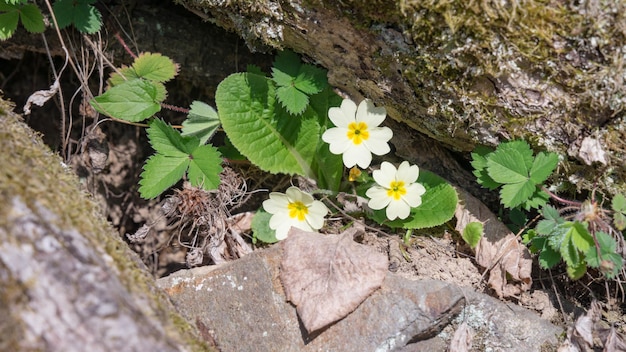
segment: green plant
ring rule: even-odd
[[[0,0],[0,40],[5,40],[13,36],[20,21],[25,29],[31,33],[42,33],[46,29],[42,12],[36,4],[29,4],[27,0]],[[93,5],[97,0],[57,0],[52,7],[52,11],[57,25],[59,29],[65,28],[72,25],[78,30],[83,33],[92,34],[100,30],[102,23],[100,12]]]
[[[194,101],[189,110],[173,107],[164,103],[167,94],[164,84],[178,73],[178,66],[168,58],[159,54],[145,53],[136,57],[132,65],[117,69],[110,75],[106,92],[89,102],[99,113],[134,124],[149,119],[148,138],[155,151],[145,164],[141,176],[139,192],[143,198],[154,198],[185,177],[194,186],[210,190],[219,187],[222,158],[216,148],[211,145],[211,138],[220,125],[229,143],[251,163],[268,172],[303,176],[314,180],[322,193],[331,196],[352,184],[342,183],[345,160],[369,166],[372,152],[359,143],[369,143],[375,154],[384,154],[390,150],[387,144],[393,133],[386,127],[376,127],[386,118],[385,108],[376,108],[371,101],[363,101],[357,112],[356,104],[335,94],[328,84],[325,71],[312,65],[302,63],[294,53],[286,51],[276,57],[271,78],[255,67],[249,67],[247,72],[231,74],[217,86],[216,98],[217,111],[204,102]],[[412,171],[405,189],[402,178],[391,182],[396,194],[380,207],[387,207],[387,216],[384,209],[365,213],[373,219],[392,228],[399,227],[409,229],[436,226],[448,221],[453,215],[457,201],[456,191],[442,179],[426,171],[418,173],[418,167],[405,164]],[[273,198],[286,200],[272,208],[272,215],[260,209],[252,224],[256,238],[266,242],[275,242],[278,226],[285,221],[272,220],[273,217],[289,217],[297,227],[318,229],[323,223],[322,213],[316,217],[307,215],[315,202],[300,203],[280,193],[272,193]],[[181,133],[161,120],[152,117],[164,107],[187,113]],[[373,187],[373,179],[364,172],[356,187],[358,196],[365,196],[365,189]],[[363,119],[346,127],[333,127],[332,121],[347,123],[354,118]],[[341,154],[346,143],[355,145],[349,157]],[[393,221],[387,219],[390,213],[402,215]],[[282,226],[279,238],[284,238],[288,229]],[[302,192],[302,199],[313,199],[307,192]],[[409,175],[404,171],[397,171],[403,177]],[[412,194],[415,189],[421,189],[420,193]],[[388,175],[384,179],[397,177]],[[403,210],[399,213],[391,208]]]
[[[612,203],[612,210],[603,209],[592,194],[591,199],[581,202],[564,199],[549,191],[543,184],[554,170],[558,162],[558,156],[553,153],[540,153],[535,156],[526,141],[518,141],[503,142],[494,151],[484,148],[477,149],[472,155],[472,164],[477,181],[486,188],[495,189],[501,187],[500,194],[501,202],[505,207],[512,208],[512,220],[517,230],[525,228],[526,217],[519,209],[531,210],[539,207],[541,219],[534,228],[527,231],[523,237],[524,243],[529,244],[531,252],[538,253],[539,263],[542,268],[549,269],[563,261],[570,279],[578,279],[584,275],[589,267],[598,269],[607,279],[615,278],[622,269],[623,261],[619,248],[624,248],[624,222],[626,210],[626,199],[620,193],[614,197]],[[475,230],[472,234],[463,234],[463,238],[471,244],[476,242]],[[563,206],[558,209],[546,204],[550,198]]]

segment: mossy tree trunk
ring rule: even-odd
[[[560,170],[561,175],[579,187],[590,188],[597,184],[611,192],[626,191],[626,120],[624,110],[626,106],[624,52],[626,45],[626,5],[622,0],[572,2],[527,0],[509,2],[444,0],[346,1],[262,0],[252,1],[176,0],[205,19],[237,33],[254,49],[290,48],[329,69],[329,82],[355,99],[369,98],[386,107],[392,118],[456,150],[470,151],[478,144],[494,145],[509,138],[524,138],[540,149],[545,148],[569,157]],[[402,154],[404,145],[395,145]]]
[[[201,351],[209,349],[198,338],[197,330],[178,315],[164,293],[156,287],[155,281],[141,262],[97,211],[97,207],[86,194],[81,193],[76,176],[43,143],[12,111],[13,107],[0,98],[0,232],[0,351]]]

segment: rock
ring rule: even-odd
[[[199,327],[204,337],[222,351],[364,351],[420,350],[420,344],[445,345],[453,333],[454,321],[460,322],[465,319],[476,333],[474,346],[515,346],[523,346],[524,351],[538,350],[543,342],[556,343],[556,336],[560,330],[523,308],[505,304],[491,297],[462,289],[452,284],[434,280],[413,281],[388,272],[381,288],[375,292],[347,317],[312,335],[308,335],[298,319],[295,307],[287,302],[279,278],[279,267],[282,255],[281,246],[274,246],[266,250],[259,250],[241,259],[220,265],[180,271],[157,281],[158,285],[168,293],[182,315]],[[520,340],[526,343],[515,345]]]

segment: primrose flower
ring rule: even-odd
[[[378,210],[386,207],[386,215],[389,220],[393,220],[397,218],[404,219],[409,216],[411,208],[421,205],[421,197],[426,191],[423,185],[416,183],[419,173],[419,168],[415,165],[410,165],[406,160],[400,164],[397,170],[390,162],[382,162],[380,169],[373,171],[373,177],[377,184],[366,191],[366,195],[370,198],[368,205],[371,209]]]
[[[273,214],[269,223],[269,227],[276,231],[276,239],[281,240],[286,238],[289,230],[292,226],[307,231],[312,231],[320,229],[324,224],[324,218],[329,210],[323,203],[314,199],[311,195],[300,190],[299,188],[292,186],[287,189],[285,193],[271,192],[268,200],[263,201],[263,207],[268,213]]]
[[[383,155],[391,151],[388,143],[393,134],[391,129],[387,127],[378,127],[384,120],[386,116],[386,111],[384,107],[375,107],[371,100],[365,99],[359,104],[358,109],[354,102],[348,99],[344,99],[340,107],[333,107],[329,109],[328,116],[335,126],[326,130],[322,136],[323,141],[329,144],[329,150],[334,154],[341,154],[345,166],[350,168],[356,165],[363,169],[369,167],[372,159],[372,154]]]

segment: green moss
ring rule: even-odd
[[[167,307],[168,299],[162,291],[157,289],[153,278],[148,272],[135,253],[130,250],[99,212],[96,203],[91,200],[89,195],[81,193],[78,180],[74,174],[63,164],[59,156],[52,153],[48,147],[44,145],[39,135],[26,126],[19,115],[12,113],[14,105],[0,98],[0,111],[4,111],[0,118],[3,127],[0,131],[0,154],[4,158],[0,172],[0,203],[7,205],[17,196],[35,211],[40,206],[54,210],[59,217],[54,225],[61,229],[74,229],[85,235],[86,239],[92,243],[94,247],[104,249],[114,262],[119,272],[118,276],[128,290],[146,298],[153,306],[145,312],[154,312],[158,314],[172,314],[161,321],[170,323],[166,328],[170,329],[170,336],[178,336],[184,338],[187,345],[198,351],[209,350],[193,334],[194,329],[180,317],[173,319],[176,315],[171,306]],[[0,211],[0,226],[10,226],[6,223],[9,216],[10,206],[1,206]],[[0,300],[11,299],[6,291],[0,296]]]

